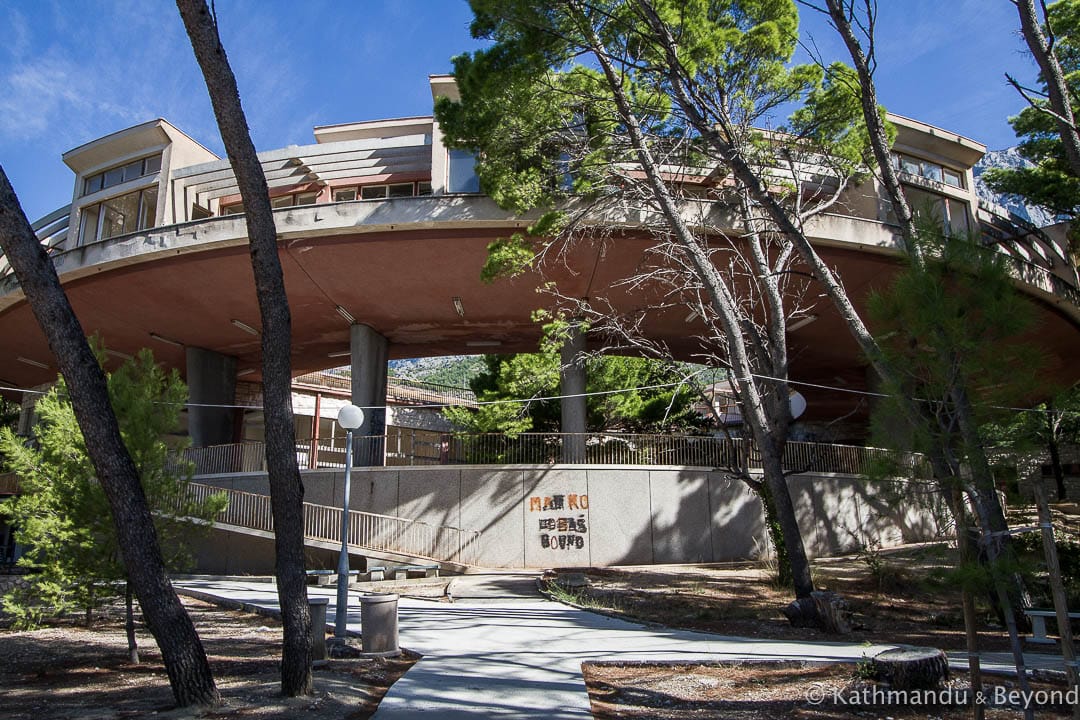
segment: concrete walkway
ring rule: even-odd
[[[854,643],[792,642],[732,637],[646,626],[587,612],[545,600],[536,592],[533,576],[510,574],[457,577],[451,585],[453,604],[401,598],[399,605],[400,644],[424,657],[389,690],[375,717],[382,720],[422,717],[454,718],[497,717],[590,718],[589,704],[581,671],[582,661],[716,661],[750,659],[795,659],[854,662],[890,647]],[[192,579],[176,582],[178,588],[273,610],[277,608],[276,588],[269,583]],[[309,595],[329,597],[328,621],[334,621],[334,588],[309,587]],[[1061,658],[1032,655],[1030,667],[1061,667]],[[359,601],[349,612],[349,629],[360,631]],[[963,652],[949,655],[954,668],[967,667]],[[983,669],[989,669],[997,658],[986,657]]]

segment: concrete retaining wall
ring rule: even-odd
[[[482,531],[480,558],[485,567],[536,568],[630,564],[721,562],[761,557],[767,544],[760,502],[742,482],[723,473],[699,468],[672,467],[548,465],[500,467],[478,466],[353,469],[351,504],[353,509]],[[848,552],[861,543],[879,542],[883,546],[934,538],[939,526],[933,496],[918,495],[921,486],[910,486],[902,502],[898,501],[899,484],[869,483],[855,475],[797,475],[789,479],[808,551],[813,557]],[[235,572],[249,565],[253,572],[264,572],[272,562],[272,542],[234,538],[226,542],[219,532],[212,553],[199,553],[201,569]],[[331,506],[341,502],[344,471],[308,471],[303,473],[307,501]],[[268,492],[265,474],[200,477],[201,482],[259,493]],[[258,561],[263,551],[269,564]]]

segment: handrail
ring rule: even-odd
[[[358,465],[403,466],[468,464],[472,465],[541,464],[655,465],[761,469],[761,455],[749,440],[708,436],[607,433],[567,434],[563,433],[479,434],[448,433],[389,426],[385,435],[355,438],[354,456]],[[873,475],[890,468],[929,477],[929,471],[921,455],[874,448],[795,441],[787,442],[783,463],[787,471]],[[262,442],[187,449],[185,457],[195,464],[195,475],[264,471]],[[297,453],[301,467],[340,468],[344,466],[344,438],[320,438],[317,453],[312,451],[311,440],[298,440]]]
[[[360,511],[349,510],[348,545],[354,548],[386,552],[463,565],[477,565],[481,532],[449,526],[437,526],[421,521]],[[269,496],[199,483],[188,483],[188,493],[191,500],[201,502],[215,495],[225,494],[228,498],[228,504],[213,522],[266,532],[273,532],[273,521]],[[305,502],[303,506],[305,539],[337,544],[341,542],[342,509]]]

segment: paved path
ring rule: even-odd
[[[492,575],[457,579],[451,587],[454,604],[401,598],[399,605],[400,644],[424,657],[391,688],[376,714],[376,719],[509,717],[522,718],[591,718],[580,663],[598,660],[640,661],[645,660],[716,661],[746,659],[801,659],[831,661],[855,661],[889,647],[853,643],[789,642],[724,636],[641,625],[579,610],[542,599],[536,592],[532,578],[522,575]],[[277,609],[276,587],[267,583],[215,580],[183,580],[177,587],[270,609]],[[334,588],[309,587],[309,594],[329,597],[329,622],[334,618]],[[359,603],[349,612],[349,629],[360,631]],[[1031,666],[1044,666],[1054,660],[1048,656],[1032,656]],[[962,652],[949,657],[955,666],[966,666]]]

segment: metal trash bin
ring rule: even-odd
[[[401,651],[398,644],[398,594],[372,594],[360,596],[361,610],[361,627],[362,651],[366,654],[388,657],[399,655]]]

